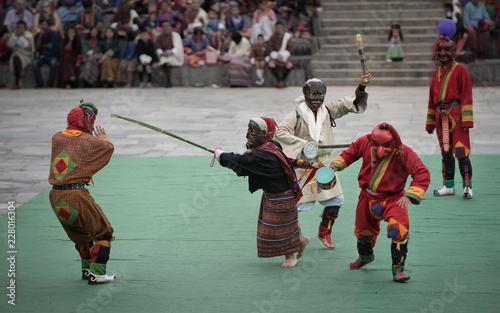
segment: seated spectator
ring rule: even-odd
[[[160,3],[159,6],[156,22],[157,27],[162,27],[161,24],[164,20],[168,20],[170,23],[174,31],[180,34],[185,24],[184,17],[181,13],[171,9],[170,1],[166,0]]]
[[[255,10],[257,10],[259,6],[260,0],[239,0],[235,1],[229,1],[232,2],[236,2],[236,3],[240,8],[240,13],[242,14],[246,14],[251,16]]]
[[[105,26],[104,21],[101,20],[96,22],[96,26],[98,33],[99,40],[104,38]]]
[[[217,16],[216,12],[211,9],[208,12],[208,17],[207,24],[205,30],[208,35],[209,43],[212,47],[216,49],[220,49],[222,42],[223,31],[225,30],[224,24],[222,22]]]
[[[150,35],[148,31],[142,30],[140,35],[141,37],[136,47],[136,54],[138,59],[137,70],[139,76],[140,82],[140,87],[146,87],[150,88],[153,87],[152,82],[152,65],[158,61],[156,53],[155,46],[154,42],[150,39]],[[144,82],[144,71],[147,75],[147,82]]]
[[[146,19],[141,23],[140,28],[140,29],[144,29],[146,27],[150,28],[152,33],[154,37],[150,38],[154,41],[156,36],[159,35],[160,31],[157,30],[157,26],[156,22],[157,18],[157,11],[151,11]]]
[[[94,7],[97,11],[103,15],[108,14],[114,14],[113,10],[118,10],[113,5],[113,1],[107,0],[94,0]],[[115,0],[115,2],[119,2],[117,1]]]
[[[131,87],[134,76],[137,66],[137,60],[136,47],[137,45],[134,39],[135,35],[132,31],[127,31],[127,38],[128,42],[122,52],[117,75],[117,82],[125,84],[124,88],[125,87],[127,88]]]
[[[141,27],[139,28],[141,31],[139,31],[135,39],[136,43],[140,40],[142,30],[144,30],[148,32],[150,36],[150,41],[151,39],[154,43],[156,39],[156,35],[154,30],[153,32],[153,28],[150,25],[150,23],[145,23],[144,21],[141,25]]]
[[[318,17],[321,10],[321,0],[307,0],[305,1],[287,1],[288,27],[289,31],[293,33],[295,38],[310,39],[310,34],[313,27],[313,18]]]
[[[96,26],[97,22],[103,20],[101,13],[93,7],[93,3],[92,0],[83,0],[82,4],[84,9],[80,15],[77,21],[76,28],[78,31],[79,38],[85,38],[91,29]]]
[[[491,21],[489,15],[484,6],[479,0],[471,0],[463,7],[463,25],[467,32],[471,49],[473,53],[474,59],[479,58],[487,58],[489,51],[489,39],[490,35],[488,27],[491,26]]]
[[[138,30],[140,24],[140,20],[139,16],[135,10],[131,9],[130,4],[129,6],[128,0],[121,0],[120,7],[118,11],[111,20],[111,28],[117,31],[119,36],[125,37],[128,30],[132,30],[134,32]]]
[[[96,87],[100,76],[100,71],[98,61],[96,57],[97,53],[97,50],[100,39],[99,33],[97,27],[92,27],[87,37],[83,41],[83,57],[82,59],[83,65],[80,77],[82,81],[86,87]]]
[[[14,76],[14,85],[10,88],[14,90],[20,88],[20,78],[23,70],[31,64],[33,60],[34,51],[35,47],[34,45],[32,33],[26,29],[26,24],[23,20],[18,21],[16,26],[10,34],[7,42],[7,46],[13,51],[10,57],[10,70]]]
[[[120,48],[116,33],[111,27],[105,29],[104,39],[100,41],[98,45],[96,58],[98,63],[101,67],[101,80],[103,87],[112,87],[115,80],[118,67],[120,59]]]
[[[36,82],[36,87],[40,88],[44,87],[44,82],[40,70],[41,66],[45,64],[49,65],[50,69],[47,84],[48,87],[53,87],[57,68],[59,47],[58,44],[58,34],[49,28],[48,20],[41,19],[39,22],[40,24],[40,32],[35,35],[34,41],[36,49],[35,56],[33,62],[33,66]]]
[[[15,0],[13,7],[15,7],[8,11],[5,16],[4,23],[9,33],[11,33],[13,29],[17,27],[17,23],[20,21],[24,21],[27,30],[31,31],[33,30],[34,20],[33,16],[31,12],[25,8],[25,0]]]
[[[231,39],[232,39],[227,56],[230,58],[227,74],[229,85],[233,87],[251,87],[251,70],[252,66],[250,62],[251,45],[248,39],[242,36],[236,29],[231,32]]]
[[[81,62],[82,54],[82,47],[81,42],[77,35],[76,27],[70,27],[66,29],[66,33],[63,40],[61,42],[62,53],[59,65],[59,86],[67,89],[72,88],[76,88],[78,85],[79,71]]]
[[[251,31],[247,26],[245,19],[240,15],[240,11],[239,6],[236,5],[231,7],[231,13],[226,20],[226,28],[229,30],[235,29],[244,37],[250,38],[250,35]]]
[[[386,62],[399,61],[403,61],[405,56],[402,46],[403,36],[399,23],[393,23],[389,32],[388,38],[389,42],[389,46],[386,52]]]
[[[186,10],[184,14],[186,28],[184,32],[187,37],[188,34],[192,34],[195,27],[202,27],[206,26],[208,17],[206,11],[201,8],[201,0],[192,0],[190,6]]]
[[[255,43],[258,35],[262,34],[266,43],[273,34],[272,30],[277,21],[274,11],[268,6],[268,2],[265,0],[260,0],[258,9],[253,13],[253,23],[251,33],[250,41],[252,44]]]
[[[268,67],[270,68],[273,75],[278,81],[278,88],[286,87],[286,79],[290,72],[293,65],[291,59],[291,53],[293,45],[291,38],[292,38],[292,35],[284,31],[284,26],[282,22],[277,22],[275,26],[276,29],[274,34],[271,37],[268,42],[269,58]]]
[[[198,67],[203,64],[205,64],[206,54],[207,49],[209,45],[208,44],[208,40],[202,31],[201,27],[197,27],[193,30],[193,34],[188,35],[188,37],[184,40],[183,44],[184,48],[184,51],[187,55],[187,61],[190,66],[194,67]]]
[[[263,37],[260,33],[257,38],[257,42],[252,45],[252,48],[250,58],[252,64],[255,64],[257,79],[255,83],[260,86],[264,83],[264,70],[266,61],[266,57],[269,58],[268,55],[267,45],[264,41]]]
[[[161,66],[165,72],[166,78],[166,82],[165,87],[167,88],[172,87],[170,76],[171,76],[171,67],[176,66],[182,66],[184,63],[184,54],[183,43],[181,37],[177,32],[173,32],[172,27],[168,20],[162,21],[162,33],[157,37],[156,42],[156,51],[159,58],[159,66]]]
[[[40,31],[39,20],[43,19],[48,21],[50,29],[51,29],[57,32],[61,31],[61,21],[58,14],[57,15],[57,10],[54,9],[52,0],[43,0],[40,5],[40,9],[34,16],[34,32],[36,33]]]
[[[61,5],[57,11],[61,21],[61,26],[64,27],[68,23],[75,25],[80,15],[83,10],[83,7],[80,0],[59,0],[60,5]]]

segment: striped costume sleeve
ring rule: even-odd
[[[472,128],[473,126],[473,112],[472,105],[473,101],[472,92],[472,85],[470,76],[466,68],[464,66],[461,75],[461,101],[462,125],[463,127]]]
[[[353,163],[362,157],[363,148],[366,148],[367,144],[369,147],[369,142],[366,135],[359,138],[351,144],[349,148],[343,151],[340,155],[336,157],[332,160],[331,165],[335,166],[342,170],[346,168]]]
[[[429,90],[429,95],[427,113],[426,123],[425,130],[428,131],[432,131],[435,129],[436,117],[436,105],[434,102],[435,95],[434,94],[434,85],[437,81],[436,72],[434,72],[432,76],[432,78]]]

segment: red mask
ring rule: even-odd
[[[374,151],[378,159],[384,158],[388,156],[393,152],[397,145],[396,141],[391,133],[387,128],[387,130],[376,127],[369,136],[372,148]]]
[[[95,114],[91,108],[87,107],[74,107],[69,113],[67,117],[67,124],[68,122],[67,130],[77,130],[85,132],[91,134],[94,129]]]

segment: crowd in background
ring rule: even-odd
[[[318,16],[322,9],[320,0],[291,1],[287,0],[270,1],[258,0],[235,1],[221,0],[165,0],[161,1],[141,0],[0,0],[0,62],[9,65],[14,81],[12,89],[20,89],[20,78],[27,70],[34,73],[37,87],[48,87],[75,88],[79,86],[94,87],[130,87],[138,76],[140,87],[151,87],[153,70],[163,73],[165,87],[172,87],[170,76],[172,66],[190,66],[195,67],[214,64],[228,63],[228,81],[231,86],[251,86],[251,67],[255,66],[257,76],[256,85],[262,85],[264,81],[264,67],[268,66],[277,81],[277,87],[284,87],[286,78],[292,67],[291,57],[293,38],[309,41],[313,33],[313,18]],[[50,69],[49,74],[45,81],[39,68],[46,64]]]

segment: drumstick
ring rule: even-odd
[[[363,75],[368,75],[369,71],[368,70],[367,63],[364,50],[363,47],[363,43],[361,34],[357,34],[356,37],[357,46],[361,64]],[[370,83],[369,82],[367,78],[364,78],[364,82],[366,83]]]

